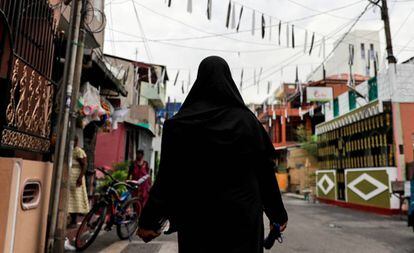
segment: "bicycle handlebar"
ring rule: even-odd
[[[119,182],[119,181],[115,179],[107,172],[101,168],[97,167],[96,169],[103,173],[105,175],[111,178],[111,180],[115,182]]]

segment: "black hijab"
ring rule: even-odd
[[[180,110],[174,118],[177,119],[187,119],[196,117],[213,111],[222,110],[225,108],[230,106],[235,107],[246,108],[245,104],[240,93],[237,88],[235,83],[231,75],[230,69],[227,63],[223,58],[216,56],[211,56],[204,59],[199,66],[197,78],[185,101]]]
[[[211,56],[204,59],[199,66],[197,78],[185,101],[177,114],[168,122],[171,128],[181,127],[202,128],[200,131],[208,131],[214,129],[214,134],[209,135],[209,142],[221,144],[237,145],[240,153],[263,152],[274,158],[275,153],[274,148],[265,130],[255,116],[245,104],[241,95],[232,77],[229,66],[223,58],[216,56]],[[248,141],[244,141],[241,146],[234,141],[243,135],[248,137]],[[226,132],[232,132],[233,137],[226,135],[226,137],[216,132]]]

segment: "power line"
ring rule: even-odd
[[[328,12],[325,13],[325,12],[312,8],[297,2],[293,0],[287,0],[287,1],[292,3],[305,9],[320,13],[321,14],[329,15],[329,16],[342,19],[349,20],[354,20],[351,18],[345,17],[332,14]],[[359,1],[355,3],[358,3],[363,1]]]
[[[321,68],[326,61],[334,52],[339,46],[341,43],[351,31],[358,22],[360,19],[366,12],[371,6],[371,3],[368,3],[364,9],[358,16],[348,30],[342,37],[339,41],[330,52],[328,55],[322,62],[314,71],[313,73],[315,73],[320,68]]]
[[[406,23],[414,11],[414,9],[413,7],[403,22],[394,34],[393,37],[396,37],[401,30],[402,28]]]
[[[147,42],[147,38],[146,38],[144,30],[140,20],[138,14],[135,4],[135,1],[133,0],[131,0],[132,3],[134,8],[134,12],[139,26],[142,34],[143,35],[144,45],[149,61],[152,62],[153,57],[152,56],[149,46]]]

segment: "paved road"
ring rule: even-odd
[[[405,253],[414,253],[414,234],[412,230],[407,227],[405,221],[400,221],[398,217],[391,217],[365,213],[333,206],[321,204],[310,204],[301,200],[289,198],[285,198],[285,202],[287,207],[290,219],[288,229],[285,234],[285,240],[283,244],[276,245],[273,250],[267,252],[278,252],[289,253],[298,252],[321,253],[327,252],[342,253]],[[114,232],[104,234],[98,238],[96,243],[86,252],[97,253],[177,253],[176,236],[162,236],[156,241],[150,244],[145,244],[137,239],[131,243],[118,241]]]

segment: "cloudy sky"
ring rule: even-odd
[[[227,60],[231,68],[235,82],[239,85],[242,68],[244,72],[242,95],[247,102],[261,102],[266,96],[269,81],[273,90],[283,81],[294,81],[296,65],[298,66],[300,79],[305,81],[307,75],[324,60],[318,55],[319,45],[323,35],[326,39],[326,51],[328,55],[336,40],[350,28],[354,21],[367,5],[369,0],[243,0],[233,1],[236,5],[236,24],[241,5],[245,6],[239,32],[225,28],[228,0],[212,0],[212,18],[208,20],[206,14],[207,0],[193,0],[193,13],[187,13],[187,0],[171,0],[171,7],[167,7],[166,0],[107,0],[105,6],[107,24],[105,34],[105,53],[135,60],[166,65],[170,79],[166,93],[173,100],[182,101],[187,93],[188,81],[194,82],[198,65],[203,58],[210,55],[219,55]],[[395,55],[401,62],[414,55],[414,0],[389,0],[389,5]],[[381,54],[384,55],[385,43],[383,26],[378,8],[370,7],[353,29],[380,31]],[[295,25],[295,49],[286,47],[286,23]],[[311,56],[303,53],[305,30],[308,30],[308,49],[310,42],[310,34],[315,32],[315,48]],[[265,14],[266,25],[270,25],[270,15],[272,19],[272,37],[269,36],[269,28],[267,28],[265,40],[260,37],[261,13]],[[282,45],[278,46],[278,22],[282,20]],[[253,10],[256,10],[255,35],[251,34]],[[259,90],[254,84],[254,71],[258,80],[260,69],[263,71],[260,80]],[[177,86],[172,86],[177,72],[180,71]],[[181,87],[184,82],[185,94],[182,94]]]

